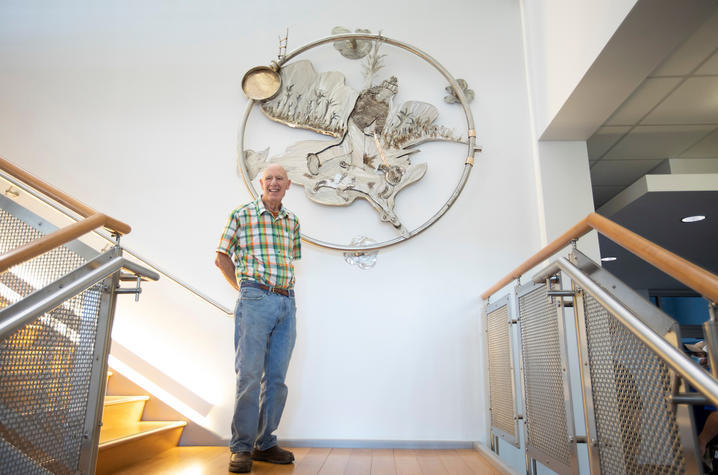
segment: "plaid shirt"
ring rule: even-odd
[[[237,281],[252,280],[272,287],[292,288],[295,280],[293,261],[301,258],[300,226],[297,217],[290,211],[282,207],[276,219],[266,207],[260,198],[234,210],[231,214],[222,234],[217,251],[231,257],[235,264]]]

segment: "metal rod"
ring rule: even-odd
[[[145,277],[151,280],[156,281],[160,278],[159,274],[145,267],[140,265],[124,259],[123,268],[139,276]]]
[[[28,321],[53,309],[72,296],[86,289],[116,271],[122,268],[123,257],[116,257],[103,264],[66,286],[53,283],[57,289],[46,295],[39,293],[32,294],[21,301],[6,308],[0,312],[0,337],[5,337],[22,326]]]
[[[707,344],[707,358],[710,363],[711,371],[715,379],[718,378],[718,321],[712,318],[703,323],[705,341]]]
[[[704,395],[697,393],[680,393],[675,395],[671,396],[671,402],[674,404],[702,405],[708,404],[708,399]]]
[[[90,385],[88,393],[88,403],[81,446],[80,465],[82,473],[95,473],[102,416],[107,377],[108,355],[111,343],[111,331],[115,313],[116,297],[112,290],[119,282],[118,271],[104,279],[96,332],[93,363],[91,368]]]
[[[555,264],[564,271],[585,290],[589,292],[592,296],[612,314],[629,330],[647,346],[673,370],[682,376],[698,391],[706,396],[713,404],[718,405],[718,382],[708,373],[698,366],[683,353],[657,334],[639,319],[627,308],[567,260],[559,257]]]
[[[575,292],[570,290],[551,290],[547,292],[548,297],[549,296],[564,296],[573,297],[575,294]]]
[[[224,306],[215,300],[196,289],[173,274],[156,265],[150,260],[144,257],[130,248],[123,245],[122,248],[125,253],[133,256],[154,269],[161,274],[215,307],[224,313],[229,316],[233,316],[233,311],[229,308]],[[0,170],[0,174],[4,179],[23,190],[35,198],[63,214],[73,219],[78,220],[82,219],[82,216],[69,208],[55,202],[4,171]],[[93,233],[112,243],[115,243],[115,238],[100,229],[94,229]]]
[[[597,449],[595,446],[596,435],[595,418],[595,414],[593,402],[593,388],[591,380],[589,365],[589,358],[587,348],[587,338],[585,324],[585,309],[583,303],[583,292],[575,292],[573,299],[574,305],[574,319],[576,331],[577,349],[579,360],[579,371],[581,396],[583,406],[585,430],[588,439],[587,446],[589,469],[591,474],[600,474],[600,463]],[[577,288],[572,283],[572,289]]]
[[[86,289],[129,264],[139,272],[144,268],[130,262],[120,256],[111,257],[107,255],[115,251],[109,251],[57,281],[0,311],[0,338],[5,337],[35,318],[56,307],[69,298]]]
[[[116,295],[117,294],[138,294],[142,292],[142,288],[119,288],[115,290]]]

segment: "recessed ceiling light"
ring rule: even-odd
[[[701,221],[706,219],[706,216],[702,215],[695,215],[691,216],[687,216],[682,218],[681,221],[685,223],[688,223]]]
[[[601,260],[603,262],[607,262],[616,261],[617,259],[616,257],[610,256],[608,257],[602,257]]]

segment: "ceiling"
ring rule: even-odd
[[[601,214],[675,253],[718,275],[718,135],[718,8],[673,50],[634,90],[587,141],[595,208]],[[684,286],[600,235],[599,239],[602,257],[616,257],[615,261],[603,263],[604,267],[635,289],[680,289]],[[680,222],[683,216],[702,214],[708,218],[692,224]],[[649,175],[666,175],[659,185],[651,184]],[[696,174],[701,174],[699,186],[694,184]]]
[[[665,163],[667,159],[690,159],[681,164],[683,170],[701,172],[718,172],[718,72],[718,11],[704,23],[651,73],[587,141],[594,200],[596,210],[646,173],[668,173],[672,164],[675,170],[679,166],[678,162]]]
[[[612,215],[610,219],[666,249],[718,275],[718,191],[653,191],[644,194]],[[616,257],[615,261],[603,262],[602,266],[633,288],[650,290],[685,289],[683,285],[601,235],[599,235],[599,242],[602,257]],[[682,223],[680,218],[701,213],[707,216],[706,220],[690,223]]]

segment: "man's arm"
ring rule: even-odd
[[[239,290],[239,286],[236,279],[235,270],[235,266],[233,262],[230,257],[226,254],[217,251],[216,255],[215,264],[220,270],[223,275],[227,281],[235,290]]]

